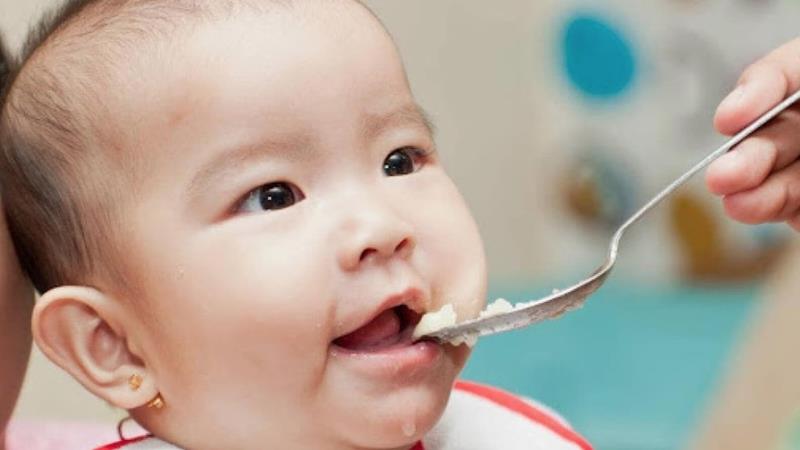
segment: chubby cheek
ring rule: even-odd
[[[436,189],[431,189],[424,203],[425,207],[417,210],[418,245],[421,259],[434,284],[434,309],[449,303],[453,304],[460,319],[475,317],[483,307],[486,301],[487,273],[483,244],[475,222],[463,199],[448,177],[436,185]]]
[[[305,396],[311,396],[323,373],[330,333],[331,302],[327,301],[326,281],[304,261],[315,261],[296,246],[293,252],[283,252],[280,245],[271,245],[269,252],[255,245],[238,245],[227,240],[224,245],[194,246],[193,251],[173,263],[173,280],[161,285],[159,323],[164,324],[156,350],[161,364],[164,395],[175,395],[187,401],[180,403],[191,407],[195,401],[214,393],[231,407],[219,411],[247,411],[256,419],[259,409],[268,404],[271,411],[280,411],[282,405],[296,409]]]

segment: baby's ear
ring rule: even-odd
[[[140,357],[131,351],[125,327],[130,322],[125,319],[126,312],[119,302],[92,288],[66,286],[53,289],[44,294],[37,303],[33,315],[33,333],[36,344],[47,357],[70,374],[91,392],[115,406],[129,410],[143,406],[158,394],[153,376]]]

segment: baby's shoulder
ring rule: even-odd
[[[518,450],[544,449],[551,450],[592,450],[591,445],[573,430],[565,420],[548,408],[531,400],[522,398],[497,388],[465,381],[458,381],[455,386],[450,401],[442,419],[424,441],[424,450],[487,450],[491,449]]]

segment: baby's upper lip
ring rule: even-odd
[[[409,287],[397,293],[388,296],[380,303],[378,307],[370,311],[369,315],[366,315],[363,320],[355,321],[356,325],[348,328],[347,330],[334,338],[334,340],[352,333],[368,324],[375,319],[382,313],[390,309],[403,305],[415,312],[420,314],[424,314],[424,293],[422,289],[415,287]]]

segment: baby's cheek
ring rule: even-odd
[[[432,218],[430,231],[425,235],[422,250],[428,249],[431,257],[428,263],[435,278],[434,284],[438,289],[438,298],[434,299],[436,304],[430,305],[437,308],[449,303],[453,304],[460,320],[476,316],[484,308],[486,293],[486,265],[483,244],[474,221],[459,196],[450,197],[449,208]]]

